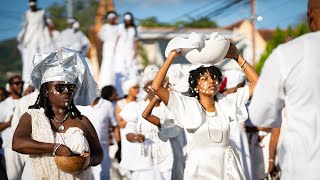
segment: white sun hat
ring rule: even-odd
[[[230,41],[221,36],[216,32],[212,33],[209,40],[206,40],[204,35],[192,32],[187,39],[180,37],[176,37],[171,40],[168,44],[165,51],[165,56],[168,57],[169,53],[173,50],[181,50],[181,52],[190,63],[195,64],[215,64],[221,61],[226,55],[228,51],[230,45]]]

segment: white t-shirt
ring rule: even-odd
[[[109,124],[110,122],[112,126],[116,126],[117,125],[117,121],[115,117],[115,112],[114,107],[111,102],[104,99],[100,98],[98,103],[94,106],[77,106],[77,107],[81,113],[87,117],[91,122],[95,128],[97,132],[102,148],[110,146],[109,145],[108,134]]]

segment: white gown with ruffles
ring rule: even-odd
[[[197,179],[202,180],[211,180],[215,179],[232,180],[241,180],[245,179],[241,165],[238,156],[229,144],[229,140],[230,122],[235,120],[240,122],[246,120],[248,115],[244,104],[249,100],[249,90],[248,86],[243,88],[239,88],[237,92],[226,96],[219,94],[217,95],[218,101],[215,102],[216,108],[216,112],[206,112],[196,98],[185,96],[175,92],[170,92],[168,107],[175,115],[177,121],[183,125],[186,130],[187,142],[187,155],[186,166],[184,172],[184,180],[193,180]]]
[[[80,128],[76,127],[71,127],[64,133],[56,133],[52,131],[50,124],[50,120],[46,117],[44,113],[44,109],[30,109],[26,112],[31,115],[32,121],[32,139],[40,142],[49,143],[59,143],[64,144],[70,148],[75,154],[79,154],[84,151],[89,151],[89,145],[87,140],[84,136],[83,132]],[[55,163],[54,156],[51,154],[34,154],[30,156],[33,168],[32,171],[35,180],[45,179],[50,180],[67,180],[71,179],[76,180],[86,180],[92,178],[91,168],[89,168],[83,172],[77,175],[68,174],[63,172],[58,169]]]

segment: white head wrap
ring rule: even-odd
[[[223,72],[224,76],[228,78],[227,79],[226,89],[229,89],[235,87],[239,84],[245,81],[245,77],[246,79],[244,72],[242,70],[232,69],[233,70],[228,70]]]
[[[62,48],[62,52],[55,52],[39,54],[35,54],[32,64],[31,80],[34,85],[36,89],[40,90],[41,84],[48,82],[55,81],[64,81],[68,83],[74,83],[77,85],[77,89],[74,93],[74,103],[77,105],[88,105],[92,103],[98,95],[97,87],[95,82],[89,70],[88,65],[84,57],[76,51],[66,48]]]
[[[183,72],[181,65],[182,64],[172,64],[168,70],[167,75],[169,79],[169,83],[172,85],[176,85],[184,75]]]
[[[171,40],[168,44],[165,51],[165,56],[168,57],[169,53],[173,50],[181,49],[181,53],[185,56],[188,61],[193,64],[215,64],[219,62],[224,58],[228,51],[230,44],[230,42],[216,32],[212,33],[209,40],[206,40],[205,35],[192,32],[187,39],[180,37],[176,37]]]
[[[73,29],[79,29],[80,25],[81,24],[77,21],[75,21],[72,26]]]
[[[36,4],[36,2],[34,1],[29,1],[28,5],[31,6],[35,6]]]
[[[116,14],[112,12],[107,15],[107,19],[111,19],[116,17]]]
[[[127,95],[130,89],[131,88],[137,85],[139,85],[139,83],[138,79],[134,79],[136,78],[132,79],[129,79],[125,81],[124,82],[122,88],[124,94]]]
[[[145,67],[142,80],[143,86],[149,82],[149,81],[153,80],[159,70],[159,67],[155,65],[147,65],[149,66]]]
[[[75,19],[71,17],[72,18],[68,18],[67,21],[68,24],[73,24],[76,20]]]
[[[124,19],[127,20],[131,20],[132,18],[130,14],[126,14],[125,16],[124,14]]]

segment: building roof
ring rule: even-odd
[[[140,35],[141,39],[171,39],[177,36],[186,38],[190,35],[189,34],[193,32],[202,33],[209,37],[211,33],[216,32],[220,32],[218,33],[228,39],[231,39],[232,37],[233,32],[232,31],[221,28],[183,28],[163,27],[142,27],[141,29],[141,33]]]
[[[263,37],[265,41],[270,41],[272,38],[274,34],[275,30],[273,29],[258,29],[258,31],[262,37]]]

